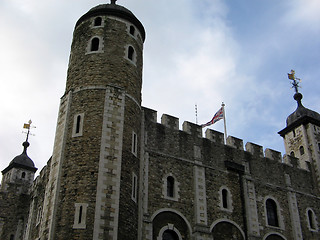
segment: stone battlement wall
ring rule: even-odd
[[[161,123],[157,123],[157,111],[143,107],[144,113],[147,139],[146,146],[146,150],[155,154],[161,155],[165,155],[171,158],[179,159],[183,161],[221,170],[222,171],[229,169],[232,164],[244,169],[245,174],[259,181],[276,186],[286,186],[286,175],[290,176],[292,186],[301,191],[313,192],[312,187],[308,186],[312,181],[310,171],[310,166],[307,165],[307,169],[302,169],[297,158],[287,155],[282,156],[280,152],[267,148],[263,152],[263,147],[259,145],[249,142],[244,145],[243,140],[229,135],[225,145],[224,140],[224,134],[220,132],[209,129],[205,130],[205,136],[203,137],[201,126],[187,121],[183,122],[181,131],[179,128],[179,119],[173,116],[163,114],[161,118]]]

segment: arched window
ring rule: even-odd
[[[177,233],[172,230],[168,230],[164,231],[164,232],[162,236],[162,240],[179,240],[179,238],[177,234]]]
[[[316,230],[317,228],[316,218],[314,212],[310,209],[308,209],[307,212],[307,218],[310,231],[311,230]]]
[[[93,51],[98,51],[99,49],[99,45],[100,41],[99,38],[96,37],[92,39],[91,42],[91,46],[90,50]]]
[[[291,151],[290,156],[295,157],[295,155],[293,151]]]
[[[100,17],[96,17],[94,20],[94,26],[101,26],[102,24],[102,18]]]
[[[129,46],[128,49],[128,59],[131,59],[129,60],[134,61],[134,56],[135,52],[133,47],[131,46]]]
[[[25,178],[26,174],[27,173],[23,172],[22,171],[21,178]]]
[[[135,30],[134,26],[131,25],[129,31],[130,34],[134,36],[135,32]]]
[[[266,202],[267,220],[268,225],[272,226],[279,227],[279,224],[277,212],[277,205],[275,201],[271,199],[267,199]]]
[[[14,235],[12,233],[10,236],[10,240],[14,240]]]
[[[225,189],[223,189],[221,193],[222,195],[222,204],[223,208],[228,208],[228,191]]]
[[[304,153],[304,147],[302,146],[300,146],[299,151],[300,151],[300,155],[303,155]]]
[[[168,176],[167,179],[167,197],[169,197],[173,198],[174,196],[174,178],[172,176]]]

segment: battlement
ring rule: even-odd
[[[178,131],[182,134],[187,134],[192,136],[191,139],[197,138],[202,139],[206,139],[213,143],[226,147],[230,147],[233,149],[249,153],[254,157],[257,158],[267,159],[271,161],[281,163],[291,167],[297,168],[301,169],[303,167],[299,165],[299,161],[297,158],[285,155],[284,154],[283,158],[281,152],[268,148],[267,147],[264,151],[262,146],[254,143],[248,142],[244,145],[243,140],[239,138],[232,136],[228,136],[225,144],[224,137],[224,133],[219,132],[211,129],[206,129],[203,137],[203,131],[201,126],[191,122],[185,121],[181,124],[182,128],[180,128],[179,118],[164,113],[161,117],[161,123],[157,123],[157,111],[147,108],[143,107],[144,114],[146,121],[154,123],[159,124],[163,127],[171,130],[172,131]],[[308,168],[304,170],[310,170]]]

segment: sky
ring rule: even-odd
[[[320,4],[320,0],[202,0],[198,1],[186,0],[118,0],[117,3],[131,10],[144,26],[146,31],[146,38],[144,46],[144,59],[142,105],[158,111],[158,122],[164,113],[180,118],[180,130],[184,121],[202,124],[208,122],[219,108],[225,103],[227,134],[242,139],[245,143],[250,142],[285,153],[283,141],[277,132],[286,127],[286,117],[296,109],[296,103],[293,99],[294,92],[287,75],[293,68],[301,81],[299,90],[303,95],[302,103],[306,107],[320,113],[320,80]],[[0,130],[0,170],[5,169],[13,158],[23,152],[22,143],[27,136],[23,132],[23,124],[32,119],[32,126],[28,154],[39,170],[43,168],[52,154],[60,99],[64,93],[69,56],[73,31],[76,21],[92,7],[109,2],[100,0],[0,0],[0,7]],[[208,128],[224,132],[223,121],[219,121]],[[195,111],[197,105],[197,118]]]

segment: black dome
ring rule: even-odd
[[[8,167],[2,171],[3,174],[15,167],[21,168],[33,171],[35,172],[37,169],[35,166],[34,162],[31,160],[27,154],[27,149],[30,144],[27,142],[25,142],[21,145],[23,145],[24,149],[22,153],[14,158],[10,163]]]
[[[301,102],[302,96],[302,94],[298,93],[297,92],[294,96],[294,98],[297,102],[298,104],[297,108],[293,113],[288,116],[286,122],[287,126],[294,124],[294,123],[299,121],[300,119],[307,118],[312,118],[312,119],[320,121],[320,114],[316,112],[304,107]]]
[[[131,11],[124,7],[116,4],[102,4],[92,8],[77,21],[76,26],[76,27],[82,22],[87,19],[91,17],[102,15],[110,15],[122,18],[127,20],[134,24],[139,30],[141,33],[143,41],[145,40],[145,32],[144,28],[142,24],[135,16]]]
[[[300,125],[311,123],[320,126],[320,114],[316,112],[304,107],[301,102],[302,97],[302,93],[295,93],[294,98],[297,102],[297,109],[291,114],[287,117],[286,122],[286,127],[282,130],[278,132],[282,137],[284,137],[286,133],[290,132],[291,131]]]

